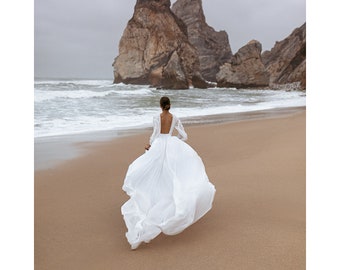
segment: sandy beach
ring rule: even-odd
[[[180,234],[173,236],[161,235],[148,244],[144,244],[132,252],[125,236],[126,228],[119,208],[128,198],[121,188],[129,164],[144,152],[144,145],[148,142],[150,130],[139,134],[85,144],[84,154],[53,167],[35,171],[35,270],[94,269],[98,270],[107,269],[163,269],[196,269],[226,269],[230,270],[251,269],[288,269],[301,270],[306,268],[306,119],[305,108],[300,111],[271,118],[245,120],[239,122],[196,125],[185,127],[190,139],[186,142],[198,152],[204,162],[209,179],[216,187],[216,194],[212,210],[200,220]]]

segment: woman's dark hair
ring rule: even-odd
[[[160,101],[160,107],[165,110],[169,110],[171,106],[170,99],[167,97],[165,96],[161,98]]]

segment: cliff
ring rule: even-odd
[[[216,75],[218,72],[221,65],[231,60],[232,54],[227,33],[223,31],[216,32],[213,28],[209,26],[206,22],[201,0],[177,0],[173,5],[172,10],[175,14],[178,17],[187,25],[189,42],[197,49],[199,57],[201,73],[205,80],[212,81],[216,81]]]
[[[269,75],[264,66],[261,59],[261,55],[262,47],[261,43],[255,40],[252,40],[246,45],[239,49],[239,50],[232,58],[230,63],[226,63],[220,67],[220,70],[217,75],[217,86],[220,87],[253,88],[256,87],[265,87],[269,85]]]
[[[270,51],[266,51],[261,54],[262,46],[259,41],[252,41],[240,49],[236,54],[232,55],[227,33],[223,31],[217,32],[206,23],[201,0],[178,0],[170,10],[171,0],[136,0],[133,17],[129,20],[119,44],[119,54],[115,59],[113,64],[114,70],[114,83],[143,84],[161,88],[174,89],[186,89],[192,86],[196,88],[205,88],[209,86],[208,81],[217,82],[217,87],[230,87],[245,88],[268,87],[278,89],[306,89],[306,23],[294,30],[291,35],[276,44]]]
[[[263,62],[266,68],[270,75],[270,83],[271,87],[280,87],[280,85],[289,84],[298,82],[299,84],[298,88],[306,89],[306,22],[302,26],[294,30],[288,37],[281,41],[276,43],[274,47],[269,51],[263,52],[262,56]]]
[[[119,45],[119,54],[116,58],[113,64],[114,70],[114,82],[117,83],[145,84],[170,89],[185,89],[192,85],[198,88],[206,88],[207,86],[201,74],[198,54],[196,49],[189,42],[186,25],[174,15],[170,8],[170,0],[137,0],[135,7],[133,16],[129,21],[125,29]]]

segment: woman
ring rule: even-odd
[[[187,135],[179,119],[169,112],[171,105],[168,96],[160,99],[161,114],[154,117],[153,122],[153,132],[149,144],[144,148],[148,151],[133,162],[129,167],[124,182],[123,189],[131,198],[120,208],[128,230],[126,237],[132,249],[136,249],[142,242],[149,242],[162,232],[168,235],[174,235],[179,233],[199,219],[211,209],[216,188],[209,182],[203,162],[196,152],[185,142]],[[175,128],[179,136],[171,136]]]

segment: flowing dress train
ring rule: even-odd
[[[149,242],[162,232],[168,235],[174,235],[179,233],[202,217],[211,209],[215,191],[214,185],[210,183],[206,173],[204,165],[201,159],[194,149],[183,141],[187,139],[187,135],[179,119],[174,114],[169,134],[160,134],[160,116],[156,116],[153,121],[154,127],[152,136],[150,138],[151,149],[136,159],[129,167],[123,185],[123,189],[131,198],[121,207],[121,211],[128,230],[126,234],[127,239],[133,249],[137,248],[142,242]],[[171,136],[175,128],[178,132],[178,136]]]

